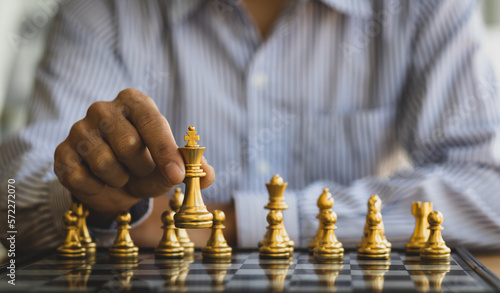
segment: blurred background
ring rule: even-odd
[[[32,93],[34,73],[37,65],[43,53],[48,31],[53,17],[57,12],[58,5],[65,0],[0,0],[0,128],[0,142],[10,135],[24,126],[27,118],[26,110]],[[480,2],[485,25],[484,40],[486,49],[495,67],[498,77],[500,73],[500,0],[484,0]]]

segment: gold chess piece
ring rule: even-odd
[[[282,223],[283,218],[281,210],[271,210],[267,216],[267,220],[268,224],[267,228],[270,232],[265,234],[269,236],[265,238],[263,245],[259,249],[260,258],[276,258],[281,259],[290,257],[290,250],[287,243],[284,240],[280,231]]]
[[[379,196],[375,194],[373,194],[369,199],[367,205],[368,209],[368,213],[372,211],[379,212],[381,212],[382,202]],[[391,248],[392,244],[386,239],[385,232],[385,228],[383,222],[384,221],[381,221],[379,226],[380,230],[380,234],[383,242],[386,247]],[[368,234],[368,225],[366,222],[364,228],[364,233],[362,239],[362,241],[357,245],[359,249],[364,243]]]
[[[179,242],[184,249],[184,254],[193,254],[194,252],[194,246],[195,248],[194,242],[191,241],[188,234],[186,230],[182,228],[176,228],[176,235]],[[181,206],[184,199],[184,194],[182,193],[180,188],[176,188],[174,193],[169,203],[170,207],[173,211],[177,213],[179,210]]]
[[[159,258],[182,258],[184,255],[184,249],[179,242],[176,235],[176,229],[174,223],[174,211],[166,211],[162,213],[161,220],[163,224],[162,228],[163,230],[163,235],[160,241],[158,246],[155,250],[155,256]]]
[[[123,212],[117,216],[115,220],[118,224],[116,228],[117,230],[117,234],[113,246],[109,250],[109,254],[111,258],[124,259],[137,258],[138,254],[138,247],[135,246],[132,240],[129,231],[130,227],[131,228],[129,224],[131,220],[131,215],[127,212]]]
[[[318,246],[314,250],[314,257],[317,261],[321,262],[338,261],[343,258],[344,250],[342,243],[338,241],[333,231],[338,228],[335,225],[337,218],[336,213],[330,210],[325,210],[321,215],[320,220],[322,224],[323,236]]]
[[[443,214],[437,211],[432,211],[428,216],[428,220],[430,233],[427,241],[425,247],[421,249],[420,255],[421,259],[428,260],[448,260],[451,252],[450,248],[446,246],[445,242],[442,237],[441,230],[443,230],[441,224],[443,220]]]
[[[416,221],[415,228],[414,232],[410,240],[406,245],[406,253],[420,253],[421,249],[425,246],[429,235],[429,231],[427,228],[428,223],[427,218],[432,209],[432,202],[422,202],[418,201],[412,203],[412,213],[415,217]]]
[[[264,208],[271,210],[278,210],[282,211],[288,209],[288,205],[284,202],[284,192],[288,184],[282,180],[284,179],[277,174],[275,174],[271,179],[269,183],[266,183],[266,187],[268,191],[269,195],[269,200],[268,204]],[[291,240],[287,232],[283,221],[281,221],[280,230],[281,235],[286,244],[290,251],[290,256],[294,255],[293,254],[295,242]],[[268,230],[263,240],[259,243],[259,247],[263,245],[266,238],[268,238],[270,231]]]
[[[185,183],[185,196],[182,204],[178,212],[174,216],[176,228],[208,228],[212,226],[213,215],[207,209],[203,201],[200,185],[200,178],[206,176],[206,174],[201,167],[201,160],[205,147],[201,147],[195,142],[199,140],[199,135],[196,135],[196,131],[194,126],[189,126],[187,133],[187,136],[183,136],[187,144],[179,149],[184,160],[186,171],[184,183]]]
[[[57,253],[58,257],[67,258],[81,258],[85,256],[85,248],[82,246],[78,237],[78,230],[77,226],[78,218],[73,211],[67,211],[64,216],[64,221],[65,225],[66,235],[64,242],[57,248]]]
[[[358,250],[358,255],[360,258],[377,259],[389,259],[390,251],[391,249],[387,247],[384,243],[380,234],[380,223],[382,220],[382,216],[380,212],[370,211],[366,217],[366,221],[368,225],[368,235],[366,236],[366,240],[363,244]]]
[[[334,200],[332,194],[330,193],[328,188],[324,188],[322,193],[319,197],[317,201],[317,205],[319,209],[319,212],[316,218],[319,220],[319,227],[316,235],[313,240],[309,245],[309,253],[312,254],[314,253],[314,248],[315,248],[320,245],[319,244],[323,237],[323,227],[321,219],[320,221],[321,216],[324,211],[332,209],[332,208],[334,204]]]
[[[96,250],[96,243],[92,239],[89,232],[87,225],[86,220],[89,214],[89,210],[85,207],[84,207],[82,203],[77,203],[73,202],[71,205],[71,210],[77,215],[78,219],[78,225],[77,223],[78,231],[78,236],[81,243],[84,248],[85,248],[87,256],[91,254],[95,254]]]
[[[213,222],[212,231],[209,239],[206,246],[202,249],[202,253],[204,260],[210,259],[211,260],[216,260],[227,259],[229,262],[231,257],[232,252],[232,248],[228,246],[223,234],[222,230],[226,227],[224,226],[225,216],[224,211],[216,210],[213,213]]]

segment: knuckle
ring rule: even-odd
[[[144,131],[151,131],[157,128],[158,126],[158,116],[150,111],[147,111],[141,115],[137,121],[137,123],[136,127]]]
[[[70,131],[70,136],[73,137],[82,137],[86,131],[87,127],[87,123],[84,120],[80,120],[73,124]]]
[[[67,185],[70,189],[79,190],[83,190],[86,185],[87,181],[87,179],[84,173],[80,170],[74,170],[74,171],[68,174],[64,179]]]
[[[132,156],[136,154],[142,149],[143,145],[141,140],[137,135],[131,134],[126,134],[117,141],[117,146],[116,144],[115,151],[116,155],[120,158],[126,158]]]
[[[109,109],[108,102],[101,101],[97,101],[90,105],[87,111],[87,117],[105,117],[109,113]]]
[[[102,175],[112,170],[115,165],[115,160],[112,156],[105,154],[99,154],[92,163],[89,163],[94,174],[98,175],[96,176]]]

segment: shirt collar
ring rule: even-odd
[[[208,2],[211,5],[217,5],[217,9],[226,9],[231,10],[231,1],[237,2],[235,0],[171,0],[167,1],[167,11],[170,21],[174,23],[184,20],[186,18],[197,9]],[[372,9],[370,0],[317,0],[340,12],[348,15],[362,17],[369,17],[372,13]],[[309,0],[301,0],[305,2]]]

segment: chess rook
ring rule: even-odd
[[[117,234],[113,246],[109,250],[109,254],[111,258],[122,259],[137,258],[138,254],[138,247],[135,246],[132,240],[129,232],[130,228],[131,228],[129,224],[131,220],[131,215],[127,212],[119,214],[116,218],[117,226]]]
[[[443,260],[448,260],[451,252],[450,248],[446,246],[445,242],[442,237],[441,231],[443,228],[441,225],[443,220],[443,216],[439,211],[434,211],[428,214],[428,220],[430,233],[428,239],[424,248],[422,248],[420,255],[421,259],[432,260],[430,261]]]
[[[406,253],[420,253],[421,249],[425,246],[429,235],[429,231],[427,228],[428,223],[427,218],[432,209],[432,202],[422,202],[412,202],[412,213],[416,220],[414,233],[411,237],[410,241],[406,245]]]
[[[184,139],[188,143],[183,147],[179,148],[185,164],[186,170],[184,184],[185,182],[185,196],[182,204],[179,210],[174,216],[175,222],[175,226],[179,228],[208,228],[212,226],[213,215],[207,209],[203,201],[200,185],[200,178],[205,176],[206,174],[201,167],[201,159],[205,148],[200,146],[195,142],[199,140],[199,135],[196,135],[195,127],[190,126]]]
[[[73,211],[67,211],[64,216],[64,221],[65,225],[66,235],[64,242],[57,249],[58,257],[65,258],[81,258],[85,256],[85,248],[81,244],[78,237],[77,229],[78,218]]]
[[[176,235],[179,242],[184,249],[184,254],[193,254],[194,252],[194,242],[191,241],[188,234],[186,230],[182,228],[176,228]],[[170,207],[174,212],[178,212],[181,206],[184,199],[184,194],[182,193],[180,188],[176,188],[169,203]]]
[[[313,254],[314,250],[319,244],[323,237],[323,227],[321,219],[320,221],[321,216],[324,211],[332,209],[332,208],[334,204],[334,200],[332,194],[330,193],[328,188],[324,188],[322,193],[319,197],[317,201],[317,207],[318,205],[319,212],[316,218],[319,220],[319,225],[317,233],[313,240],[309,245],[309,254]]]
[[[226,227],[224,226],[225,216],[224,211],[216,210],[213,213],[213,223],[211,235],[208,241],[206,246],[202,249],[202,253],[204,260],[216,260],[227,259],[229,262],[232,252],[232,248],[228,246],[223,234],[222,230]]]

